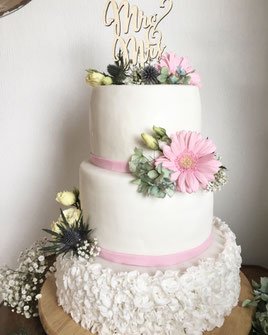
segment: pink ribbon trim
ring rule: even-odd
[[[104,169],[116,172],[125,173],[129,173],[129,167],[128,162],[116,161],[107,159],[102,157],[96,156],[94,154],[90,153],[90,162],[96,166]]]
[[[106,260],[116,263],[128,265],[143,266],[150,267],[169,266],[182,263],[187,261],[198,256],[204,252],[210,245],[212,241],[212,231],[208,238],[199,246],[192,249],[174,254],[158,256],[149,256],[128,254],[120,253],[108,250],[101,248],[100,257]]]

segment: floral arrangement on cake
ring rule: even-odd
[[[200,189],[210,191],[220,190],[222,186],[226,184],[227,180],[226,175],[226,169],[221,162],[221,158],[215,155],[216,147],[211,140],[207,138],[203,138],[202,134],[190,131],[183,130],[169,137],[164,128],[153,126],[154,135],[145,133],[141,134],[143,141],[147,148],[159,152],[158,158],[154,159],[144,156],[142,149],[136,148],[134,155],[131,156],[129,163],[129,168],[131,172],[135,177],[133,183],[138,185],[138,192],[159,198],[163,198],[167,195],[172,197],[176,191],[180,192],[189,193],[197,192]]]
[[[38,316],[38,301],[42,296],[40,292],[42,285],[48,276],[55,271],[54,260],[55,262],[55,256],[71,252],[76,256],[84,258],[91,262],[99,255],[100,249],[96,238],[92,239],[91,236],[92,231],[83,221],[81,206],[78,189],[74,188],[73,192],[67,191],[57,193],[56,201],[65,206],[71,207],[63,211],[61,209],[61,215],[56,222],[51,223],[51,229],[42,229],[54,238],[49,241],[46,237],[42,240],[34,242],[32,246],[20,254],[19,260],[19,267],[14,270],[6,266],[0,267],[0,293],[3,298],[5,306],[11,307],[12,311],[22,315],[28,318]]]
[[[159,61],[154,64],[150,59],[143,67],[139,64],[134,66],[131,61],[127,64],[125,64],[123,55],[120,51],[117,57],[118,60],[113,64],[108,65],[107,70],[108,73],[102,73],[96,70],[90,69],[86,70],[88,73],[86,80],[87,84],[94,87],[104,85],[130,85],[128,84],[145,85],[169,84],[178,85],[191,85],[201,87],[200,75],[189,65],[188,57],[180,57],[174,53],[167,53],[161,57]]]
[[[92,262],[95,257],[99,255],[100,249],[98,246],[98,242],[96,238],[92,239],[91,236],[92,231],[86,223],[84,223],[78,189],[74,188],[73,192],[67,191],[57,193],[56,201],[65,206],[69,206],[70,208],[65,210],[61,210],[61,214],[57,221],[52,223],[51,229],[42,229],[52,236],[53,240],[49,241],[51,245],[43,248],[44,251],[58,255],[62,254],[64,255],[71,251],[74,255],[85,258]]]

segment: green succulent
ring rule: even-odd
[[[252,306],[256,308],[256,314],[254,319],[252,322],[252,326],[251,335],[268,335],[268,277],[262,277],[259,284],[252,280],[252,285],[254,289],[253,292],[254,296],[253,300],[247,299],[243,302],[242,307]]]
[[[83,223],[83,216],[81,215],[74,225],[70,226],[62,210],[61,211],[62,222],[58,226],[59,230],[60,228],[61,233],[57,233],[51,230],[47,229],[42,229],[46,232],[54,237],[54,240],[49,241],[52,245],[41,249],[49,253],[53,253],[57,255],[61,254],[65,254],[71,251],[74,254],[78,255],[77,249],[82,242],[89,239],[90,234],[93,231],[89,229],[88,224]]]
[[[171,175],[172,171],[166,168],[163,168],[161,163],[156,169],[153,162],[143,155],[143,150],[135,147],[135,153],[131,157],[129,164],[129,168],[132,174],[137,178],[131,182],[138,185],[138,192],[143,194],[148,195],[154,196],[158,198],[164,198],[167,194],[170,198],[175,194],[175,182],[171,180]]]

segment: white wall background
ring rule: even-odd
[[[113,31],[102,24],[102,11],[107,0],[33,0],[29,5],[15,13],[0,20],[0,183],[1,187],[0,212],[0,264],[14,265],[19,251],[27,247],[33,241],[43,236],[41,228],[49,226],[50,222],[58,217],[59,207],[54,200],[57,191],[71,188],[78,183],[78,170],[80,162],[88,157],[88,113],[90,90],[84,82],[85,68],[89,67],[103,69],[110,62]],[[268,265],[268,199],[267,195],[268,135],[268,0],[174,0],[174,10],[161,25],[165,42],[171,50],[190,57],[191,62],[202,75],[203,85],[201,92],[203,107],[203,132],[213,139],[229,168],[230,182],[221,193],[216,195],[215,214],[226,220],[236,234],[238,241],[242,246],[244,263]],[[158,7],[161,0],[133,1],[151,13]]]

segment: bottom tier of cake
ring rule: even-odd
[[[62,306],[65,312],[70,314],[77,323],[81,323],[82,327],[100,335],[186,335],[200,335],[205,331],[222,326],[225,316],[230,314],[233,307],[237,305],[240,289],[240,282],[239,271],[241,264],[240,247],[236,245],[235,236],[226,224],[219,219],[215,217],[213,231],[213,240],[209,248],[199,257],[188,262],[165,268],[151,268],[127,266],[108,262],[99,258],[92,264],[81,258],[77,258],[68,254],[63,257],[57,257],[57,266],[56,279],[58,303]]]

